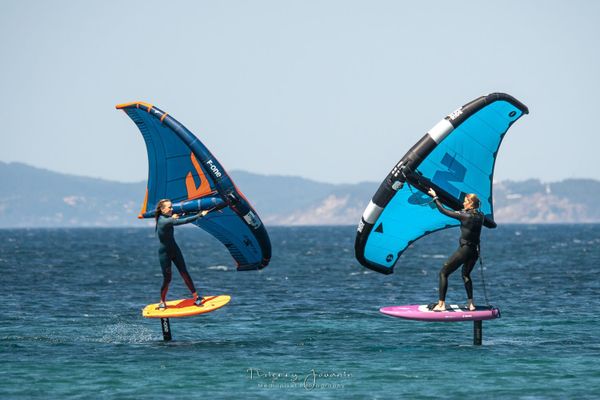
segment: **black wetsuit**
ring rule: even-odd
[[[177,219],[170,217],[161,214],[158,218],[156,228],[157,233],[160,243],[158,253],[163,275],[163,283],[161,289],[161,301],[164,302],[172,276],[171,269],[171,263],[174,262],[178,270],[189,290],[193,293],[196,291],[193,281],[187,270],[185,262],[181,252],[174,238],[174,226],[188,223],[197,220],[202,215],[198,214],[191,216]]]
[[[461,235],[459,243],[459,247],[447,260],[441,269],[439,275],[439,299],[445,301],[448,283],[448,276],[462,265],[462,276],[467,294],[467,299],[473,299],[473,289],[470,274],[479,256],[479,251],[480,235],[484,219],[484,215],[476,209],[458,211],[446,210],[436,198],[435,203],[439,211],[446,216],[459,220],[461,223]]]

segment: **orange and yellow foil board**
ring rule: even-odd
[[[171,318],[184,317],[202,314],[214,311],[226,305],[230,301],[231,297],[228,295],[220,295],[216,296],[207,296],[203,297],[203,306],[196,306],[193,299],[185,299],[169,301],[166,302],[167,308],[165,309],[159,309],[159,303],[147,305],[142,311],[143,317],[150,318]]]

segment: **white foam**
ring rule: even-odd
[[[210,266],[206,269],[215,270],[228,271],[229,268],[227,266],[221,265],[218,265],[214,266]]]

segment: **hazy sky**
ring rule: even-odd
[[[507,92],[529,106],[530,113],[515,124],[503,142],[496,166],[496,180],[536,178],[551,181],[574,177],[600,178],[598,115],[600,111],[600,2],[594,1],[328,1],[14,1],[0,0],[0,139],[0,162],[18,161],[61,172],[129,182],[147,179],[146,149],[140,133],[126,115],[113,107],[118,103],[140,100],[152,103],[175,117],[199,137],[228,170],[238,169],[265,174],[295,175],[326,182],[381,181],[402,155],[436,122],[464,103],[490,92]]]

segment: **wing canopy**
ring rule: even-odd
[[[211,213],[193,223],[212,235],[224,244],[238,264],[238,270],[260,269],[268,265],[271,255],[271,248],[269,236],[257,213],[235,185],[223,167],[200,140],[175,119],[158,108],[143,102],[116,105],[117,109],[122,109],[135,123],[143,136],[147,149],[149,169],[147,192],[139,218],[152,218],[157,204],[160,199],[168,198],[172,201],[175,212],[193,212],[216,209],[220,211]]]
[[[359,224],[355,245],[356,257],[362,265],[385,274],[392,273],[398,258],[412,242],[432,232],[458,225],[457,221],[442,215],[430,201],[430,197],[426,193],[430,188],[434,188],[445,205],[452,209],[460,210],[466,193],[475,193],[481,200],[481,210],[486,216],[484,224],[489,227],[494,227],[492,186],[495,161],[502,139],[512,124],[529,111],[527,107],[508,94],[494,93],[479,98],[463,106],[446,117],[433,127],[394,167],[380,186],[363,215]]]

